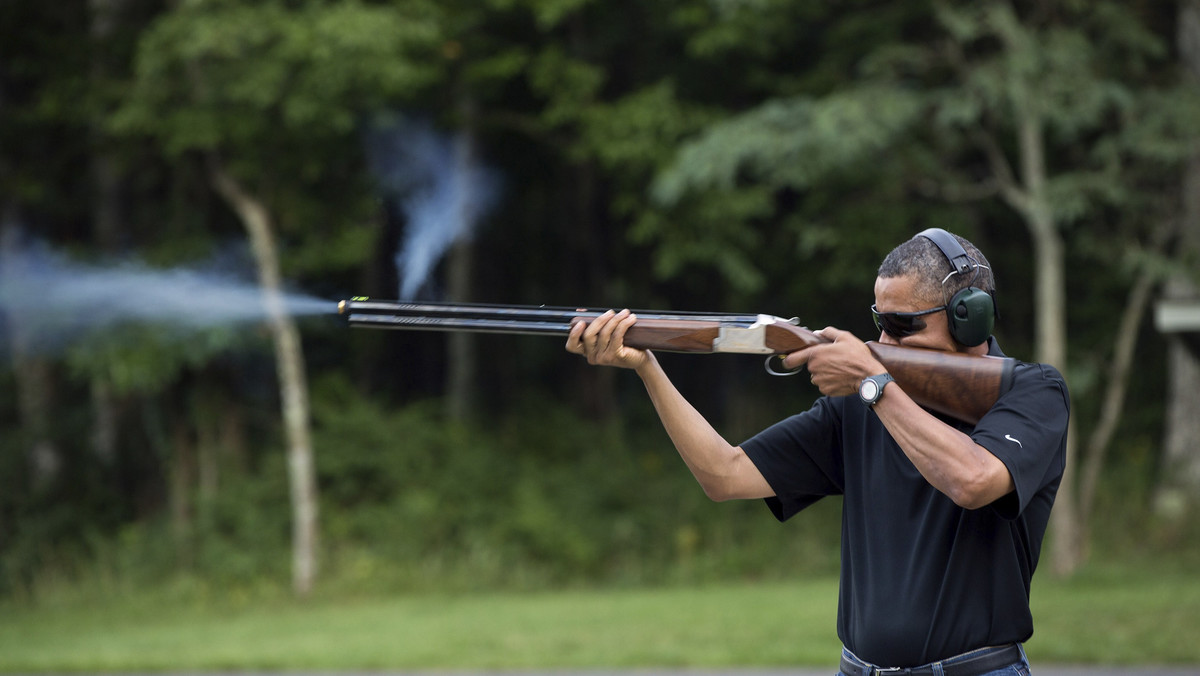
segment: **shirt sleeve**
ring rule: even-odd
[[[844,466],[841,453],[841,441],[837,432],[840,427],[836,422],[840,417],[833,399],[822,397],[806,412],[792,416],[766,429],[744,442],[741,446],[774,491],[775,496],[766,499],[767,505],[779,521],[784,521],[825,496],[842,494],[844,487]]]
[[[971,434],[972,439],[1003,462],[1011,475],[1016,488],[1015,494],[1002,499],[994,507],[1006,518],[1016,518],[1045,487],[1057,483],[1065,467],[1065,446],[1069,413],[1069,397],[1064,379],[1055,368],[1043,364],[1019,364],[1014,373],[1013,388],[1001,397],[993,407],[976,426]]]

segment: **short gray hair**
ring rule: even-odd
[[[877,275],[881,278],[891,278],[912,276],[917,279],[916,293],[920,296],[919,300],[930,303],[944,303],[960,290],[972,286],[994,295],[995,287],[994,276],[990,265],[980,250],[965,238],[950,233],[963,247],[975,268],[975,274],[952,274],[955,270],[945,255],[932,240],[919,235],[901,244],[891,251],[880,265]]]

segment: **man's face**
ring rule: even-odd
[[[944,309],[915,317],[914,331],[911,335],[896,337],[885,331],[881,331],[879,342],[885,344],[919,347],[950,351],[958,351],[958,346],[949,333],[946,315]],[[915,278],[911,276],[899,277],[877,278],[874,288],[876,310],[880,313],[913,313],[922,312],[938,307],[938,303],[923,302],[916,296],[917,283]]]

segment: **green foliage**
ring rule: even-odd
[[[665,212],[646,212],[630,232],[632,243],[653,245],[655,249],[654,273],[661,279],[676,279],[688,268],[715,271],[730,293],[746,295],[762,291],[768,281],[755,257],[763,239],[759,229],[752,224],[755,219],[769,215],[771,211],[770,191],[759,186],[723,194],[720,199],[699,199],[683,208]]]
[[[674,84],[663,80],[614,102],[595,104],[582,112],[578,148],[614,174],[615,193],[611,208],[614,215],[633,221],[627,235],[631,244],[653,247],[653,274],[659,279],[674,279],[687,269],[711,268],[735,295],[761,291],[766,281],[749,253],[760,249],[762,236],[748,223],[769,213],[769,192],[754,187],[713,200],[699,199],[676,208],[659,208],[648,200],[645,187],[661,169],[674,161],[676,143],[715,119],[715,112],[679,99]]]
[[[432,73],[429,63],[436,33],[431,22],[418,11],[402,12],[399,8],[348,3],[311,3],[296,11],[279,2],[235,3],[190,2],[161,17],[141,40],[135,89],[114,122],[119,130],[157,136],[169,153],[230,148],[244,153],[280,135],[293,139],[330,134],[343,136],[353,131],[364,107],[379,106],[429,84]]]
[[[748,180],[777,187],[808,188],[818,179],[873,160],[907,130],[922,111],[921,97],[900,88],[870,86],[836,94],[818,101],[808,98],[771,101],[747,113],[730,118],[708,128],[698,139],[683,145],[674,164],[657,179],[654,190],[655,199],[672,205],[682,199],[688,190],[729,190]]]
[[[520,4],[525,5],[532,14],[541,29],[546,30],[556,26],[588,5],[594,4],[595,0],[520,0]],[[504,4],[507,0],[498,0],[497,4]],[[517,0],[511,0],[512,4],[517,4]]]
[[[541,117],[545,124],[555,127],[575,121],[594,99],[604,82],[605,74],[601,68],[570,56],[564,49],[550,46],[536,56],[529,67],[528,79],[533,92],[545,98],[547,102]]]
[[[584,422],[559,404],[534,400],[503,420],[476,427],[446,423],[434,401],[393,408],[357,393],[338,377],[316,383],[315,433],[322,504],[324,560],[330,588],[352,593],[505,588],[538,589],[585,584],[637,584],[790,575],[803,571],[831,572],[837,561],[837,505],[835,500],[788,525],[788,537],[778,537],[779,525],[759,503],[715,505],[708,500],[675,457],[661,432],[629,434],[614,426]],[[191,594],[236,598],[268,594],[286,577],[290,517],[282,453],[271,453],[251,471],[223,478],[219,490],[195,503],[194,517],[183,524],[163,517],[123,525],[113,538],[98,531],[67,558],[64,551],[28,550],[41,540],[30,531],[1,557],[9,593],[38,599],[78,584],[118,590],[146,584],[166,589],[190,579]],[[17,574],[23,560],[57,562],[23,574]],[[49,512],[35,523],[52,528]]]
[[[805,195],[820,182],[832,182],[841,176],[876,176],[880,167],[890,162],[888,150],[922,114],[922,96],[902,88],[866,86],[819,99],[808,97],[770,101],[759,107],[708,126],[698,137],[683,143],[674,161],[657,176],[651,192],[656,202],[666,207],[678,207],[665,218],[644,218],[633,232],[636,241],[658,244],[658,274],[669,278],[686,265],[716,268],[733,289],[745,293],[755,293],[791,275],[769,276],[773,264],[761,260],[765,242],[779,242],[778,238],[765,236],[785,203],[793,204],[793,213],[786,217],[791,250],[802,260],[816,260],[817,252],[859,245],[857,219],[845,213],[861,205],[834,206],[821,202],[810,203],[825,221],[830,208],[842,218],[838,225],[814,223],[806,202],[780,201],[780,194]],[[895,218],[899,211],[889,208],[876,223],[863,223],[868,228]],[[792,255],[785,254],[778,264],[790,267]],[[873,252],[870,258],[879,259],[882,254]]]
[[[221,355],[251,346],[258,342],[255,338],[226,327],[203,329],[189,329],[181,327],[164,327],[145,324],[127,324],[96,333],[71,348],[66,355],[64,361],[72,375],[82,381],[97,378],[109,384],[118,396],[162,392],[189,370],[202,368]]]
[[[671,159],[677,142],[706,123],[713,121],[715,113],[679,99],[674,85],[669,81],[662,81],[633,92],[615,101],[596,104],[581,112],[580,146],[585,149],[608,171],[634,171],[644,182],[646,174],[663,166]]]
[[[543,586],[602,580],[637,582],[681,575],[704,579],[718,570],[735,575],[769,575],[771,550],[796,551],[802,544],[759,541],[752,535],[773,527],[773,520],[760,505],[711,505],[677,461],[660,457],[671,452],[664,439],[636,442],[615,427],[584,423],[560,406],[533,400],[498,423],[475,429],[445,423],[434,403],[414,404],[395,412],[355,394],[342,383],[327,380],[320,389],[328,395],[315,413],[319,462],[329,556],[336,570],[355,584],[391,588],[439,586]],[[834,524],[824,521],[804,529],[811,552],[799,558],[796,565],[824,569],[835,556]]]

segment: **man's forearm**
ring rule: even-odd
[[[930,484],[948,496],[958,505],[970,509],[986,505],[1013,490],[1012,478],[1004,464],[987,450],[977,444],[967,435],[938,420],[911,400],[900,388],[890,384],[874,410],[904,452]]]
[[[683,460],[710,498],[719,501],[733,499],[760,498],[773,495],[773,491],[757,469],[741,449],[728,443],[712,426],[679,392],[651,353],[645,364],[637,369],[665,429]]]

